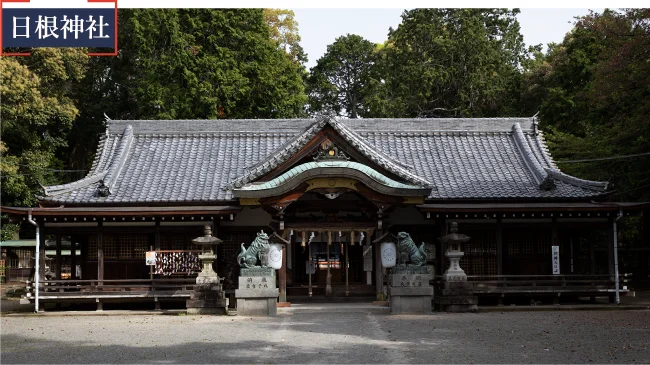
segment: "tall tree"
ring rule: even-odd
[[[53,48],[33,49],[31,57],[19,58],[6,57],[0,58],[0,67],[2,74],[0,85],[2,132],[2,204],[10,206],[30,206],[36,203],[35,194],[40,193],[40,184],[55,184],[66,180],[65,176],[55,175],[53,170],[61,170],[65,156],[65,149],[68,145],[68,133],[78,113],[73,97],[73,91],[77,89],[80,81],[84,76],[87,58],[84,50]]]
[[[89,132],[94,135],[103,129],[104,113],[115,119],[143,119],[284,118],[302,116],[307,99],[302,78],[302,66],[283,50],[272,37],[262,9],[122,9],[120,13],[120,53],[117,57],[92,59],[80,107],[81,115],[75,124],[74,138],[76,149],[72,152],[76,166],[84,166],[94,151],[95,140],[86,138]]]
[[[525,47],[517,19],[518,9],[416,9],[404,12],[401,25],[389,32],[389,38],[378,60],[375,83],[383,88],[369,104],[373,115],[393,117],[484,116],[501,116],[515,113],[520,81],[520,68],[529,55],[529,50]]]
[[[334,43],[327,47],[327,52],[320,58],[312,69],[307,83],[310,100],[310,109],[311,113],[320,112],[332,112],[338,115],[345,113],[351,118],[355,118],[366,115],[364,100],[369,91],[367,87],[369,72],[374,63],[373,58],[374,44],[359,35],[348,35],[337,38]]]
[[[601,14],[593,13],[578,19],[573,29],[560,44],[550,47],[545,60],[525,75],[525,79],[522,98],[529,100],[537,99],[542,124],[555,156],[560,159],[597,159],[589,162],[566,164],[561,165],[566,171],[585,178],[611,181],[617,189],[615,199],[646,201],[650,199],[650,155],[614,160],[597,160],[602,157],[623,156],[647,153],[650,149],[650,59],[650,9],[629,9],[619,11],[607,10]]]
[[[296,62],[301,63],[307,62],[307,56],[300,44],[301,39],[298,28],[299,24],[295,19],[295,15],[294,11],[286,9],[267,9],[264,9],[264,16],[265,20],[269,26],[271,38],[277,42],[280,48],[289,54]]]

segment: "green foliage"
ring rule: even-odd
[[[0,93],[2,100],[0,115],[2,122],[2,142],[0,149],[2,160],[0,164],[2,175],[2,204],[12,206],[30,206],[36,203],[34,195],[40,192],[40,184],[53,184],[65,180],[65,176],[54,175],[52,169],[62,165],[61,161],[68,142],[68,134],[78,113],[73,99],[75,90],[83,78],[87,60],[84,50],[43,48],[34,50],[30,57],[18,58],[4,57],[0,59],[2,78]]]
[[[297,42],[295,38],[289,37],[295,25],[279,25],[279,40],[274,40],[262,9],[122,9],[120,13],[120,54],[116,57],[98,57],[91,60],[80,103],[81,115],[75,124],[73,138],[75,149],[70,151],[75,168],[87,166],[96,144],[96,139],[88,139],[88,135],[96,135],[104,129],[104,113],[115,119],[223,119],[246,118],[287,118],[303,116],[306,102],[303,79],[304,67],[282,48],[281,42]],[[288,13],[282,19],[287,20]]]
[[[18,238],[19,226],[18,224],[7,223],[3,223],[0,228],[0,240],[3,241],[13,240]],[[8,217],[5,215],[3,215],[2,218],[3,221],[7,220],[8,222]]]
[[[388,41],[378,57],[374,84],[380,89],[368,103],[372,115],[390,117],[422,117],[463,116],[467,117],[500,116],[515,114],[519,92],[520,70],[530,51],[525,48],[516,15],[519,10],[493,9],[413,9],[402,14],[402,22],[396,30],[390,30]]]
[[[644,153],[650,151],[650,26],[650,9],[631,9],[617,12],[606,10],[603,14],[592,13],[578,20],[573,30],[567,35],[562,43],[551,47],[543,61],[538,63],[525,74],[522,100],[526,100],[528,111],[538,106],[542,123],[554,155],[558,159],[587,159]],[[588,179],[611,181],[616,189],[615,200],[650,201],[650,155],[635,158],[559,165],[567,172]]]
[[[368,84],[369,72],[374,63],[373,54],[376,45],[360,36],[348,34],[337,38],[334,43],[327,47],[327,51],[317,62],[316,66],[312,68],[307,82],[310,99],[310,113],[332,113],[338,115],[345,113],[351,118],[367,115],[367,109],[363,102],[372,92]]]
[[[270,29],[270,35],[273,40],[277,42],[280,49],[288,53],[296,62],[301,63],[307,62],[307,56],[299,43],[301,39],[298,29],[298,23],[295,19],[295,14],[292,10],[282,9],[264,9],[264,18]]]

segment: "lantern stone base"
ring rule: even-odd
[[[223,290],[220,282],[213,283],[199,284],[194,286],[190,299],[186,301],[187,314],[193,315],[216,314],[222,315],[227,314],[225,294]]]
[[[237,300],[237,315],[260,316],[277,316],[277,302],[279,294],[279,290],[276,286],[275,270],[272,269],[267,272],[273,275],[248,275],[244,276],[243,274],[264,274],[263,270],[249,271],[251,269],[242,269],[239,279],[239,289],[235,289],[235,296]]]
[[[459,313],[474,312],[478,312],[478,297],[473,295],[471,288],[471,284],[466,282],[445,282],[444,287],[436,297],[434,301],[435,305],[440,311],[447,312],[454,312]]]
[[[393,268],[389,280],[388,290],[390,310],[391,314],[421,314],[430,313],[432,309],[433,289],[430,283],[431,275],[428,271],[427,267],[419,266],[398,266]]]

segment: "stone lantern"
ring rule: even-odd
[[[459,261],[464,255],[460,246],[469,241],[470,237],[458,233],[458,226],[457,222],[451,222],[451,232],[440,239],[441,242],[447,245],[445,256],[449,258],[449,267],[443,275],[443,280],[444,286],[434,300],[441,311],[452,312],[477,312],[478,298],[473,295],[472,284],[467,282],[467,276],[460,266]]]
[[[225,294],[222,288],[221,280],[213,268],[213,263],[216,259],[215,247],[223,240],[212,236],[212,229],[210,225],[204,226],[204,236],[193,239],[192,243],[201,246],[201,253],[199,256],[203,266],[202,270],[197,277],[190,299],[186,301],[187,314],[226,314],[226,303]]]
[[[443,275],[443,280],[446,282],[467,282],[467,276],[461,267],[459,261],[465,255],[460,246],[470,240],[470,237],[458,233],[458,226],[457,222],[451,222],[451,233],[446,235],[440,239],[441,242],[447,245],[447,250],[445,256],[449,258],[449,266]]]
[[[217,245],[221,243],[221,239],[212,236],[212,229],[210,225],[204,225],[204,236],[199,237],[192,240],[192,243],[201,246],[201,254],[199,254],[199,259],[201,260],[203,267],[201,273],[197,276],[196,281],[197,284],[217,283],[219,280],[217,273],[213,270],[213,263],[216,259],[215,249]]]

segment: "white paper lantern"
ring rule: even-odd
[[[380,247],[380,251],[382,266],[385,268],[391,268],[396,266],[396,261],[397,253],[396,244],[391,242],[383,242]]]
[[[268,252],[269,266],[274,269],[279,270],[282,266],[282,245],[280,244],[270,244],[269,253]]]

